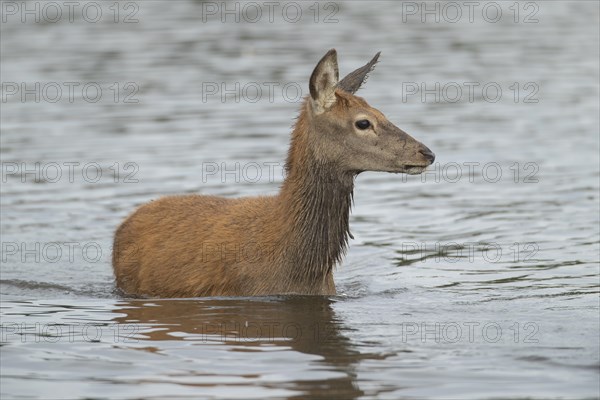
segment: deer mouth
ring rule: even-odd
[[[409,165],[404,165],[402,168],[404,173],[411,175],[416,175],[420,174],[426,170],[427,166]]]

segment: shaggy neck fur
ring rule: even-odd
[[[287,176],[280,193],[282,216],[287,222],[289,229],[284,240],[288,243],[284,256],[287,269],[286,273],[291,281],[292,285],[305,284],[315,287],[324,281],[345,252],[350,234],[349,229],[349,216],[353,196],[354,174],[340,172],[335,165],[320,160],[309,145],[313,139],[324,132],[317,132],[309,119],[306,102],[294,128],[286,165]]]

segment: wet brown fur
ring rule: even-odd
[[[278,293],[335,294],[332,272],[334,264],[339,260],[346,247],[349,232],[348,221],[353,189],[353,176],[337,176],[333,166],[319,164],[315,155],[309,151],[306,143],[310,138],[306,131],[309,125],[305,103],[295,127],[286,165],[287,177],[278,195],[250,198],[229,199],[212,196],[193,195],[165,197],[142,206],[118,228],[115,238],[113,258],[118,287],[127,293],[156,297],[180,297],[257,295]]]

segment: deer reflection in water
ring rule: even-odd
[[[308,355],[316,355],[322,359],[315,361],[314,370],[335,372],[336,379],[329,374],[322,380],[309,380],[299,376],[290,376],[288,381],[281,384],[287,389],[301,392],[303,396],[335,398],[354,398],[364,395],[356,383],[355,365],[362,359],[383,357],[375,354],[361,354],[342,332],[347,329],[336,316],[332,306],[336,300],[318,296],[278,296],[276,297],[188,299],[182,300],[127,300],[115,312],[125,315],[115,318],[122,335],[132,337],[140,343],[147,341],[155,342],[143,349],[161,353],[161,341],[185,340],[196,346],[217,345],[227,346],[226,351],[272,351],[274,346]],[[240,375],[253,375],[253,367],[250,363]],[[220,358],[213,363],[227,362]]]

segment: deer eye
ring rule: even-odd
[[[370,121],[365,119],[361,120],[359,120],[355,122],[355,125],[358,129],[363,130],[368,129],[371,125]]]

